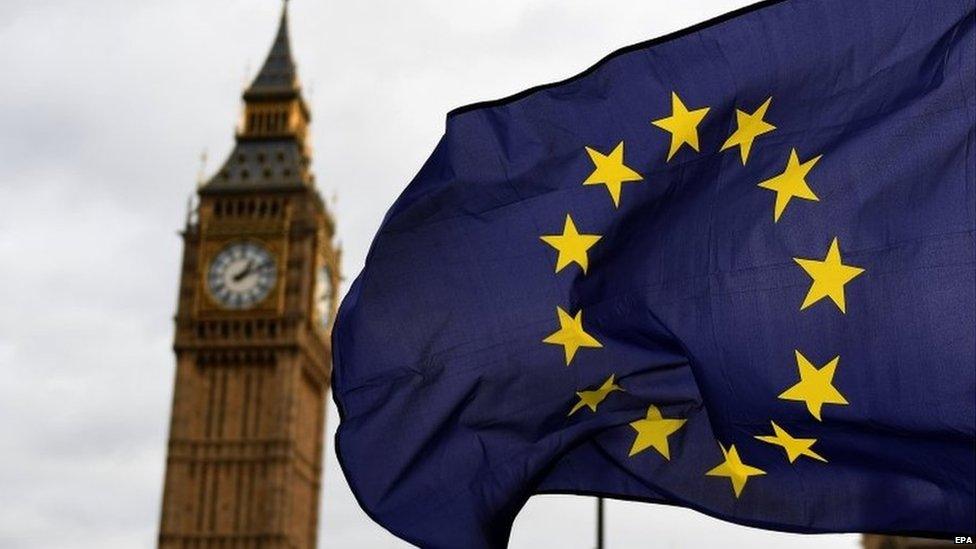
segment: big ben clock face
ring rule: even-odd
[[[242,242],[228,245],[214,257],[209,266],[207,277],[207,285],[209,293],[221,305],[230,309],[246,309],[254,306],[266,298],[274,286],[276,278],[276,266],[274,258],[268,250],[259,244],[248,242]]]

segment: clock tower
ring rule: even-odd
[[[321,477],[325,408],[331,368],[329,337],[339,279],[339,252],[333,244],[334,221],[316,189],[308,140],[309,108],[303,98],[290,49],[286,3],[275,41],[261,70],[243,94],[244,107],[233,150],[221,168],[198,189],[199,204],[182,232],[184,247],[177,311],[175,340],[176,370],[159,539],[162,548],[310,548],[315,546]]]

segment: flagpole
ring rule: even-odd
[[[601,497],[597,497],[597,509],[596,532],[596,549],[604,549],[604,499]]]

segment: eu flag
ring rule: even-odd
[[[342,416],[335,443],[346,476],[363,509],[391,532],[422,547],[497,547],[506,544],[514,517],[532,493],[592,494],[684,506],[740,524],[797,532],[885,532],[946,537],[974,531],[976,359],[976,22],[972,0],[790,0],[757,6],[673,35],[616,52],[580,76],[503,100],[459,109],[448,116],[446,133],[428,161],[390,210],[341,309],[334,332],[334,395]]]

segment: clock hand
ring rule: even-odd
[[[253,268],[253,260],[248,260],[247,264],[243,270],[233,276],[232,278],[234,282],[239,282],[244,278],[249,275]]]

